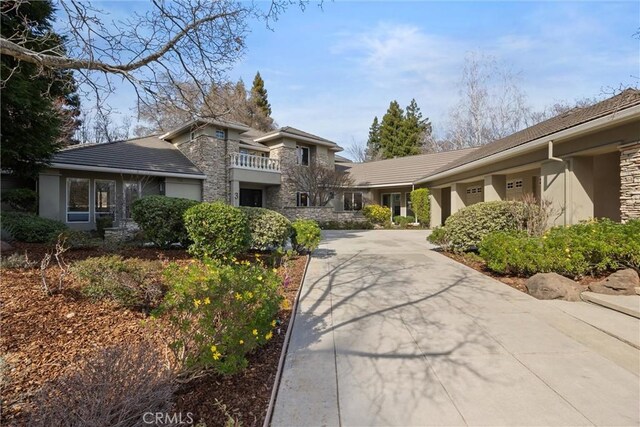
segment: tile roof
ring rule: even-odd
[[[432,171],[429,175],[435,175],[507,150],[555,133],[596,119],[636,105],[640,105],[640,90],[628,89],[615,96],[590,106],[581,108],[576,108],[527,128],[513,134],[480,147],[473,151],[436,170]]]
[[[452,162],[459,158],[475,151],[475,147],[466,149],[419,155],[362,163],[345,164],[341,164],[341,169],[348,171],[354,181],[354,185],[360,187],[371,187],[383,185],[412,183],[417,180],[428,175],[439,168]]]
[[[173,173],[195,175],[204,175],[201,171],[185,156],[169,142],[159,139],[157,135],[99,144],[84,144],[70,147],[58,152],[53,156],[52,163],[86,166],[103,167],[117,169],[126,169],[165,173]]]

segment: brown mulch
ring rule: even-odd
[[[2,409],[0,424],[23,425],[32,398],[41,386],[57,377],[73,365],[95,353],[97,349],[125,343],[152,342],[161,352],[168,351],[166,340],[158,328],[148,327],[149,319],[141,312],[120,308],[109,302],[94,302],[83,297],[71,279],[66,279],[64,291],[47,297],[41,290],[39,269],[1,269],[0,308],[2,312],[0,323],[0,370]],[[227,411],[247,426],[262,424],[267,409],[290,314],[290,309],[279,312],[280,330],[268,344],[249,355],[249,366],[243,373],[225,377],[216,375],[203,378],[182,387],[176,397],[176,411],[193,412],[195,420],[202,420],[208,425],[224,425],[226,415],[215,403],[216,399],[227,407]],[[184,260],[191,258],[185,251],[132,248],[117,252],[122,256],[149,259]],[[291,308],[303,276],[307,257],[298,257],[291,260],[289,268],[291,283],[284,291]],[[27,252],[30,260],[39,261],[50,248],[46,245],[16,244],[15,251],[21,253]],[[70,250],[64,255],[67,262],[110,253],[100,249]],[[58,271],[58,267],[49,267],[48,274],[53,278]]]
[[[488,276],[524,293],[529,294],[525,284],[528,279],[525,277],[500,275],[493,272],[487,268],[485,262],[476,256],[470,256],[467,254],[460,254],[442,251],[442,254],[452,259]],[[607,276],[597,277],[586,276],[575,282],[586,290],[590,283],[601,280]]]

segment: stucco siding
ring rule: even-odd
[[[202,201],[202,185],[201,180],[193,180],[177,178],[167,178],[165,181],[165,195],[169,197],[176,197],[189,199],[198,201]]]

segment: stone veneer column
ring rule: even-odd
[[[296,191],[294,183],[292,181],[291,174],[296,166],[296,152],[295,147],[290,147],[283,144],[279,147],[272,149],[270,153],[270,158],[275,158],[280,160],[281,174],[281,185],[277,186],[271,186],[267,188],[266,207],[275,210],[280,210],[285,207],[296,206]]]
[[[621,182],[620,205],[621,220],[624,222],[631,219],[640,218],[640,142],[635,142],[620,146],[620,176]]]

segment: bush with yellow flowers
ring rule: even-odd
[[[167,315],[171,325],[170,345],[185,377],[208,369],[224,374],[236,373],[247,366],[246,354],[271,340],[276,324],[276,317],[283,297],[280,291],[281,280],[274,270],[267,269],[262,264],[232,259],[225,262],[214,260],[193,261],[187,266],[172,264],[165,270],[165,276],[169,289],[156,315]]]

